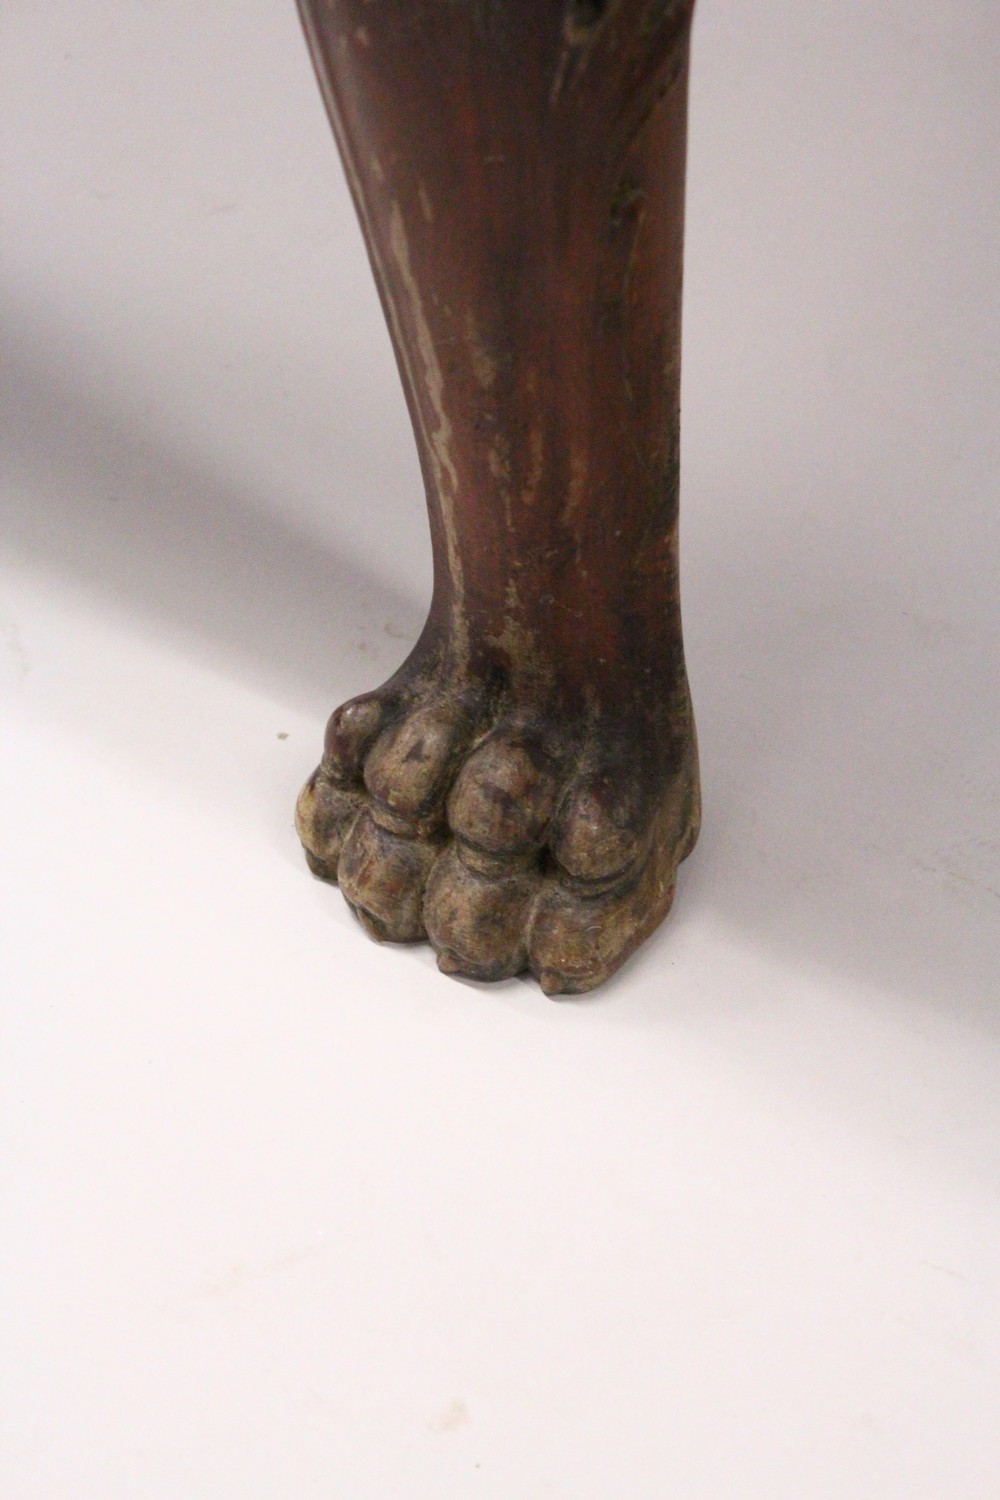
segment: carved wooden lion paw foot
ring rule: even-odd
[[[431,939],[443,971],[489,981],[531,970],[549,993],[585,991],[605,980],[661,921],[672,901],[676,867],[693,844],[698,822],[697,765],[681,633],[678,548],[680,339],[688,41],[693,0],[510,0],[444,5],[405,0],[299,0],[309,45],[348,174],[403,380],[426,488],[434,567],[431,615],[414,656],[384,688],[340,708],[330,723],[323,762],[299,799],[298,827],[314,872],[339,884],[366,929],[381,941]]]
[[[607,979],[663,919],[672,901],[677,865],[692,849],[698,828],[697,779],[693,741],[665,753],[650,731],[608,734],[596,722],[568,726],[556,713],[526,712],[471,689],[463,694],[428,685],[419,690],[372,693],[342,706],[329,721],[324,759],[298,798],[297,827],[313,872],[340,887],[365,929],[379,941],[408,942],[430,939],[443,972],[480,981],[496,981],[530,970],[548,994],[585,992]]]

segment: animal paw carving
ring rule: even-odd
[[[425,684],[419,691],[370,693],[336,710],[328,727],[324,759],[299,796],[297,826],[310,867],[320,878],[337,882],[365,929],[380,942],[431,941],[444,974],[491,982],[531,970],[549,995],[587,991],[609,978],[665,917],[672,903],[677,867],[693,846],[698,826],[697,764],[693,733],[671,757],[638,736],[604,736],[593,726],[566,724],[558,713],[489,707],[473,690],[456,694]]]

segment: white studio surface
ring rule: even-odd
[[[705,0],[695,23],[685,341],[683,527],[688,653],[703,752],[707,825],[667,925],[603,992],[553,1004],[532,983],[468,986],[438,976],[429,949],[378,949],[302,863],[290,817],[331,707],[393,671],[418,630],[429,591],[429,550],[417,468],[389,343],[291,0],[8,3],[4,6],[2,328],[5,424],[0,504],[2,1156],[0,1493],[9,1500],[991,1500],[1000,1495],[1000,681],[996,74],[1000,12],[984,0],[738,5]]]

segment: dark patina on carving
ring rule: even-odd
[[[381,941],[431,940],[443,971],[489,981],[531,970],[548,994],[588,990],[608,978],[665,917],[673,897],[677,866],[693,848],[699,825],[697,750],[681,637],[677,544],[681,286],[688,46],[692,0],[300,0],[305,29],[368,245],[402,376],[426,485],[434,558],[434,595],[425,629],[407,661],[385,685],[337,709],[328,726],[322,762],[299,797],[297,824],[313,872],[338,884],[368,931]]]

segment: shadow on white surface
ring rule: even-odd
[[[27,561],[56,572],[105,603],[110,602],[144,634],[180,647],[202,664],[271,696],[295,711],[315,711],[371,684],[347,681],[351,657],[374,655],[377,669],[398,642],[404,652],[421,619],[418,606],[348,552],[336,552],[329,537],[310,536],[281,514],[282,496],[255,492],[207,455],[177,451],[163,432],[144,429],[95,390],[74,384],[57,362],[45,364],[43,342],[29,331],[4,330],[9,393],[5,405],[7,472],[19,488],[5,510],[4,540]]]

